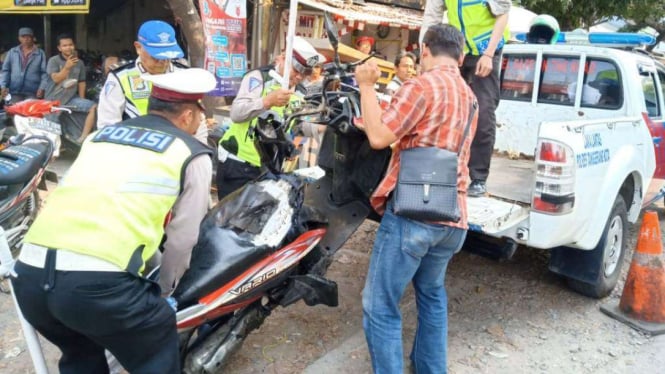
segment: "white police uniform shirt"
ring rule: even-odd
[[[106,126],[115,124],[121,122],[126,109],[127,101],[123,91],[122,87],[115,74],[109,73],[101,93],[97,109],[97,130]],[[194,137],[204,144],[207,144],[208,128],[205,119],[203,119]],[[149,74],[140,63],[140,57],[135,62],[135,67],[143,74]],[[166,72],[171,72],[182,69],[170,62]],[[137,112],[133,117],[139,116]]]
[[[198,239],[200,224],[211,205],[210,196],[210,191],[212,176],[212,161],[208,154],[195,157],[186,168],[183,186],[183,192],[177,199],[172,209],[172,219],[165,228],[165,235],[167,239],[163,245],[164,250],[161,258],[160,277],[159,282],[162,292],[162,296],[169,296],[172,292],[180,279],[189,266],[192,250]]]
[[[127,102],[122,87],[115,74],[109,73],[106,81],[102,89],[97,109],[97,128],[100,129],[108,125],[112,125],[122,121],[123,114],[125,111]],[[135,67],[143,74],[148,74],[140,63],[140,59],[135,60]],[[166,72],[173,72],[178,68],[170,62]]]
[[[230,117],[233,122],[238,123],[246,122],[258,116],[265,111],[264,107],[262,94],[264,87],[263,77],[261,71],[257,70],[253,70],[246,74],[242,80],[236,97],[233,101],[230,111]]]

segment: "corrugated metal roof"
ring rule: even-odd
[[[360,28],[365,24],[382,25],[405,28],[414,30],[421,29],[423,12],[416,10],[390,6],[367,2],[363,5],[358,5],[349,0],[299,0],[299,3],[334,14],[337,21],[343,21],[343,23],[356,28]]]

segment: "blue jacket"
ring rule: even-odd
[[[9,50],[3,63],[0,78],[0,87],[9,89],[10,94],[18,94],[30,96],[34,96],[39,89],[45,89],[47,83],[46,58],[44,50],[37,48],[29,55],[25,70],[22,69],[22,64],[23,56],[20,45]]]

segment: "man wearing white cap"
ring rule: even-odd
[[[200,223],[207,211],[212,173],[211,150],[192,137],[199,125],[202,108],[199,100],[216,85],[214,75],[202,69],[188,69],[146,78],[154,84],[149,104],[149,114],[106,127],[90,135],[84,142],[80,153],[63,181],[49,196],[49,203],[45,205],[26,235],[15,270],[19,276],[12,280],[18,303],[25,318],[45,337],[63,352],[58,366],[61,373],[108,373],[104,349],[110,351],[127,371],[133,373],[180,373],[180,359],[174,310],[162,296],[169,296],[188,266],[192,249],[198,237]],[[163,252],[159,285],[141,277],[145,263],[158,249]]]
[[[284,58],[280,55],[276,60],[275,65],[248,71],[243,78],[237,95],[231,107],[230,116],[233,122],[220,141],[218,149],[218,161],[216,177],[217,190],[219,200],[260,175],[261,160],[249,131],[255,124],[256,118],[266,110],[273,110],[280,114],[284,113],[285,107],[291,102],[300,100],[299,96],[295,95],[295,88],[302,80],[312,72],[312,68],[318,63],[324,62],[324,57],[317,52],[311,44],[301,37],[295,36],[293,42],[293,54],[289,85],[289,89],[282,88],[281,83],[269,76],[269,72],[272,68],[280,75],[284,75]]]
[[[97,128],[101,129],[105,126],[115,124],[122,120],[139,116],[147,113],[148,98],[150,94],[151,83],[141,77],[146,74],[155,75],[174,71],[185,66],[176,66],[172,60],[183,57],[183,52],[176,41],[174,28],[165,22],[156,20],[151,20],[142,24],[139,29],[137,39],[134,43],[138,57],[135,62],[130,62],[110,72],[100,95],[98,110]],[[86,134],[92,130],[88,129]]]

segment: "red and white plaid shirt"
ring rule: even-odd
[[[388,196],[395,189],[400,165],[400,150],[417,147],[430,147],[434,146],[456,152],[467,124],[472,104],[476,99],[471,89],[466,83],[455,65],[441,65],[435,67],[418,77],[409,80],[402,85],[393,98],[390,107],[382,113],[382,123],[389,127],[398,139],[393,146],[393,152],[386,175],[377,188],[371,198],[371,204],[378,213],[383,214]],[[470,146],[476,130],[478,114],[476,112],[459,158],[457,185],[458,189],[458,201],[461,217],[459,223],[439,222],[445,225],[468,229],[466,200],[469,176],[468,163]]]

